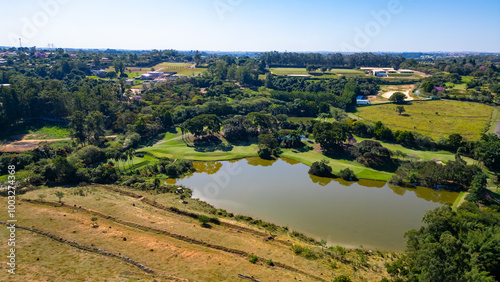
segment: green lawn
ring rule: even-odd
[[[461,91],[465,91],[467,86],[466,83],[456,84],[455,84],[451,82],[446,82],[446,84],[444,84],[448,87],[451,87],[452,89]]]
[[[462,81],[463,83],[467,83],[473,80],[473,77],[471,76],[462,76]]]
[[[279,76],[294,75],[310,75],[311,77],[330,78],[336,78],[340,75],[348,77],[354,77],[365,76],[365,73],[363,71],[352,69],[332,69],[330,71],[323,73],[320,71],[311,72],[311,75],[307,72],[306,68],[270,68],[270,71],[274,74]]]
[[[398,115],[395,110],[396,105],[389,104],[365,107],[361,107],[357,109],[358,115],[366,120],[374,122],[381,121],[386,125],[393,130],[406,130],[419,132],[435,139],[442,137],[447,137],[451,134],[458,133],[470,140],[477,140],[489,125],[492,115],[493,107],[482,104],[453,101],[414,101],[405,105],[406,115]]]
[[[57,139],[66,138],[70,137],[70,131],[68,127],[66,126],[45,126],[41,128],[34,128],[28,129],[28,134],[30,135],[25,138],[27,139]]]
[[[391,77],[409,77],[414,76],[414,74],[408,73],[389,73],[388,76]]]
[[[21,135],[25,135],[25,138],[29,140],[37,139],[57,139],[66,138],[70,137],[70,131],[68,126],[64,125],[55,125],[44,122],[37,122],[33,124],[21,124],[14,130],[6,132],[0,132],[0,140],[7,140],[13,136]]]
[[[257,156],[258,149],[256,144],[249,144],[234,146],[225,150],[221,148],[216,148],[204,152],[187,145],[182,139],[180,131],[176,133],[167,133],[165,137],[162,141],[151,147],[145,148],[137,151],[148,153],[142,158],[135,157],[132,162],[119,162],[118,165],[120,169],[125,166],[129,168],[137,168],[144,165],[157,162],[157,158],[166,157],[175,159],[180,158],[202,161],[219,161],[237,159]],[[326,157],[322,152],[313,149],[313,144],[309,142],[305,141],[306,147],[300,150],[292,149],[283,149],[282,157],[293,159],[310,166],[314,162],[326,159],[333,168],[334,173],[338,173],[341,169],[349,168],[354,171],[359,178],[387,181],[392,177],[392,172],[380,171],[367,167],[352,160]],[[441,151],[422,151],[410,149],[397,144],[381,142],[382,145],[394,151],[398,150],[403,152],[413,159],[430,160],[436,159],[445,162],[450,160],[454,160],[454,156],[451,152]],[[355,137],[360,142],[366,139]],[[467,162],[472,163],[472,159],[466,159]]]
[[[126,73],[129,78],[134,78],[138,77],[143,74],[150,72],[153,68],[155,71],[168,72],[176,72],[180,76],[191,76],[198,75],[206,70],[206,68],[189,68],[194,64],[184,63],[175,63],[166,62],[155,65],[151,68],[127,67]],[[108,71],[114,71],[114,67],[110,67],[104,70]]]

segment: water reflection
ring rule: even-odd
[[[379,181],[370,180],[364,179],[360,179],[357,183],[362,186],[364,187],[373,188],[383,188],[386,184],[385,182]]]
[[[256,166],[268,167],[273,165],[273,164],[279,160],[275,159],[271,160],[267,160],[257,157],[253,157],[251,158],[247,158],[246,160],[249,165]]]
[[[329,184],[329,183],[334,180],[331,178],[320,177],[313,175],[309,174],[309,176],[313,183],[316,183],[322,186],[325,186]]]
[[[222,168],[223,164],[220,162],[193,162],[193,165],[196,171],[196,173],[205,173],[209,175],[212,175],[216,173]]]

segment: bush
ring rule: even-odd
[[[349,282],[353,281],[348,277],[350,276],[345,275],[341,275],[337,277],[332,281],[337,282]]]
[[[298,245],[294,245],[293,248],[293,253],[297,255],[299,255],[303,252],[304,248],[302,246]]]
[[[316,253],[310,248],[304,248],[303,252],[303,256],[307,259],[312,260],[316,259],[317,257]]]
[[[249,256],[249,263],[250,261],[253,265],[254,264],[258,261],[258,257],[256,255],[252,254]]]
[[[273,263],[272,259],[270,259],[265,262],[270,266],[274,266],[274,261]]]
[[[328,161],[324,160],[319,161],[321,162],[314,162],[310,168],[309,170],[309,174],[310,174],[321,177],[334,177],[333,173],[332,172],[332,168],[328,165]]]

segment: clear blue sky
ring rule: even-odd
[[[140,1],[122,0],[23,0],[19,1],[3,1],[0,13],[0,46],[18,46],[17,38],[21,36],[24,46],[46,47],[49,42],[58,47],[135,49],[164,49],[230,51],[265,51],[270,50],[287,51],[475,51],[500,52],[500,0],[465,1],[461,0],[447,1],[425,0],[302,0],[182,0],[144,0]]]

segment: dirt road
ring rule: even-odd
[[[49,139],[26,139],[26,135],[20,140],[3,142],[0,146],[0,152],[5,153],[20,153],[24,152],[38,148],[38,144],[44,142],[48,142],[48,143],[60,141],[66,141],[71,140],[71,138]],[[111,135],[104,138],[113,138],[117,137],[117,135]]]

